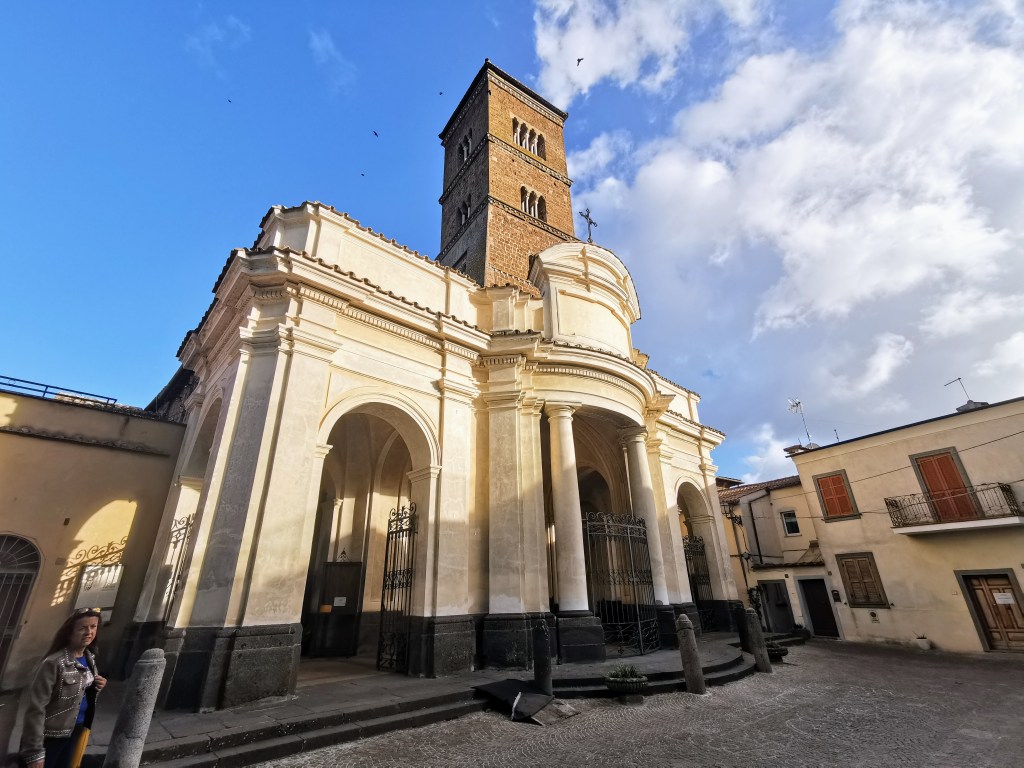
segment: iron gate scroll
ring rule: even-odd
[[[403,672],[408,672],[410,621],[410,611],[413,585],[416,523],[416,508],[414,504],[391,511],[388,522],[382,590],[379,638],[376,669]]]
[[[697,608],[702,631],[712,631],[716,629],[714,600],[708,563],[703,538],[699,536],[682,536],[688,576],[693,600]]]
[[[616,515],[599,512],[587,512],[585,526],[589,572],[588,587],[591,607],[602,623],[606,644],[617,646],[620,655],[630,652],[642,654],[658,649],[660,642],[646,525],[642,519],[629,515]]]

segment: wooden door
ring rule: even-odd
[[[933,508],[939,520],[945,522],[976,519],[979,517],[975,505],[957,465],[950,452],[915,458],[915,460]]]
[[[964,580],[985,640],[990,650],[1007,650],[1024,651],[1024,613],[1008,575],[1003,574],[965,575]]]
[[[807,609],[810,627],[814,635],[818,636],[839,638],[839,631],[832,609],[828,590],[823,579],[803,579],[799,581]]]

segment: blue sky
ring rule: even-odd
[[[754,479],[793,472],[780,450],[803,436],[799,420],[785,409],[787,397],[803,399],[814,441],[845,438],[952,411],[964,393],[941,385],[962,375],[973,399],[993,401],[1023,394],[1024,155],[1024,10],[1013,0],[967,2],[703,0],[541,0],[537,4],[496,2],[291,3],[285,15],[279,3],[153,4],[17,4],[7,9],[0,35],[3,111],[0,121],[0,202],[5,212],[9,294],[2,315],[8,330],[0,373],[147,403],[175,371],[177,345],[209,305],[213,283],[231,248],[250,245],[269,206],[322,200],[426,255],[438,250],[441,149],[436,135],[486,57],[570,112],[566,135],[576,208],[591,207],[599,224],[594,239],[618,252],[634,274],[644,314],[633,339],[661,373],[703,394],[702,419],[731,436],[715,456],[722,473]]]

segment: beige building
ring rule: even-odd
[[[699,569],[703,610],[725,621],[736,590],[724,551],[722,518],[714,513],[715,468],[709,454],[724,436],[699,421],[697,394],[658,375],[631,343],[641,306],[628,270],[615,253],[575,237],[562,133],[566,114],[487,62],[440,135],[445,152],[439,259],[420,256],[321,202],[268,211],[253,247],[232,251],[214,288],[214,302],[178,351],[183,370],[154,407],[179,404],[188,421],[146,581],[134,616],[139,636],[163,644],[170,658],[162,702],[175,707],[223,707],[292,690],[301,656],[370,654],[381,668],[434,676],[480,666],[526,667],[531,621],[546,620],[563,663],[603,658],[608,646],[642,652],[674,642],[674,617],[685,610],[698,618],[682,537],[684,527],[705,544]],[[167,554],[183,521],[193,520],[182,576],[168,585]]]
[[[762,589],[770,622],[774,606],[768,600],[784,596],[772,584],[785,584],[792,618],[817,633],[851,640],[912,643],[953,651],[1024,651],[1024,617],[1020,584],[1024,571],[1024,513],[1020,510],[1024,488],[1024,397],[990,405],[971,403],[952,414],[823,447],[789,449],[799,473],[799,486],[786,479],[764,498],[753,487],[728,489],[719,495],[738,495],[731,506],[748,504],[756,527],[748,528],[748,516],[743,516],[744,529],[772,542],[772,563],[761,565],[754,548],[751,571]],[[786,509],[793,509],[801,534],[814,537],[798,562],[789,562],[805,542],[788,548]]]
[[[102,632],[100,664],[114,675],[130,660],[134,613],[149,562],[185,427],[143,410],[118,405],[112,401],[2,377],[0,381],[0,690],[23,686],[60,624],[75,607],[101,607],[107,622]]]

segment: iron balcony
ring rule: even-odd
[[[943,492],[906,495],[884,499],[894,528],[978,521],[1018,516],[1022,515],[1020,507],[1009,485],[1004,483],[989,483]]]

